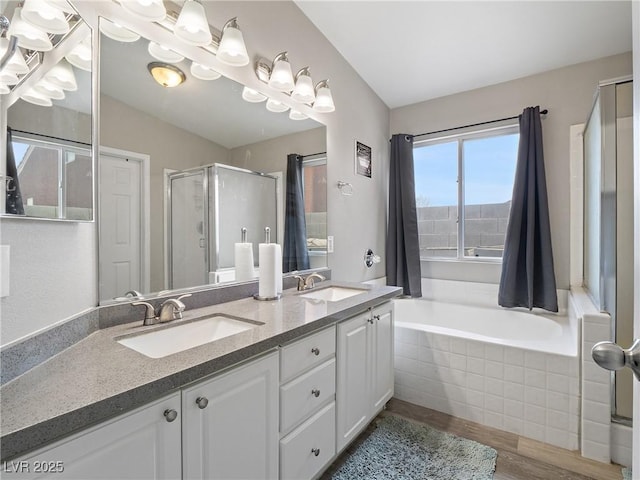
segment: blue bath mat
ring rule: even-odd
[[[623,466],[622,471],[623,480],[632,480],[632,472],[631,468],[624,467]]]
[[[417,424],[397,416],[389,415],[379,421],[376,428],[345,461],[343,465],[332,475],[332,480],[376,479],[381,480],[488,480],[492,479],[496,464],[497,452],[493,448],[437,430],[422,424]]]

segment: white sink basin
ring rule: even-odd
[[[339,301],[365,292],[366,290],[354,288],[340,287],[327,287],[300,295],[301,297],[306,298],[331,302]]]
[[[264,323],[243,320],[219,314],[206,318],[195,320],[117,340],[121,344],[151,358],[160,358],[192,348],[230,336],[256,327]]]

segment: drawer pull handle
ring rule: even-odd
[[[319,456],[320,452],[320,449],[318,448],[312,448],[311,451],[316,457]]]
[[[172,409],[168,409],[164,411],[164,415],[166,419],[167,422],[172,422],[177,419],[178,414],[176,410]]]
[[[311,352],[317,356],[321,353],[320,352],[319,348],[315,347],[311,349]]]
[[[206,408],[208,405],[208,399],[205,397],[199,397],[196,399],[196,403],[199,408],[202,409]]]
[[[311,394],[317,398],[320,394],[320,390],[318,389],[313,389],[311,393],[313,393]]]

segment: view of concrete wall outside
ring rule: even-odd
[[[497,203],[465,206],[465,214],[464,256],[493,257],[502,257],[503,248],[511,201]],[[420,253],[422,258],[444,257],[455,258],[457,254],[458,227],[457,222],[457,206],[448,206],[418,207],[417,212]]]

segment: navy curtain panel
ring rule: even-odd
[[[6,140],[6,174],[7,178],[5,179],[6,191],[6,213],[10,214],[25,215],[21,194],[20,191],[19,182],[12,141],[12,133],[11,128],[7,127]]]
[[[499,291],[499,305],[506,307],[542,308],[556,313],[558,308],[553,259],[544,163],[542,131],[539,107],[527,107],[519,117],[520,133],[518,155],[510,214],[506,234]]]
[[[420,257],[415,192],[414,165],[413,156],[413,137],[405,134],[392,135],[391,144],[389,185],[389,218],[387,236],[386,269],[387,285],[402,287],[404,295],[415,297],[422,297],[421,286]]]
[[[283,250],[283,272],[310,269],[307,243],[305,210],[303,188],[302,156],[295,154],[288,154],[287,159],[286,187],[285,224],[285,234]]]

